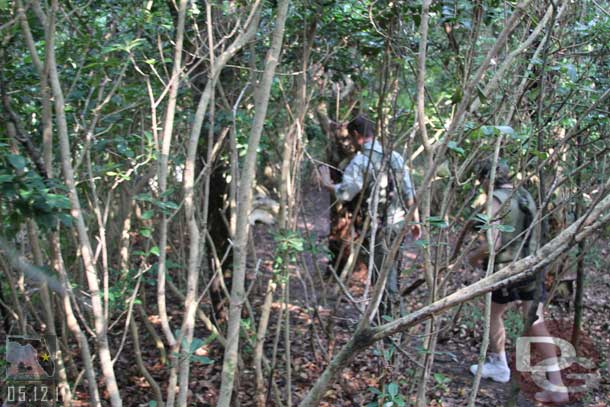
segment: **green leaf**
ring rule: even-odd
[[[493,126],[482,126],[481,128],[481,132],[486,136],[490,136],[494,135],[495,131]]]
[[[215,361],[214,360],[207,357],[206,356],[192,355],[190,359],[201,364],[206,365],[210,365],[215,363]]]
[[[443,229],[441,228],[446,228],[449,226],[448,225],[442,217],[436,216],[432,216],[428,218],[427,217],[427,222],[429,222],[431,226],[437,227]]]
[[[461,88],[458,88],[452,96],[451,99],[452,104],[457,104],[461,102],[463,97],[463,92]]]
[[[144,220],[150,220],[154,215],[154,211],[152,210],[148,210],[144,212],[141,217],[143,221]]]
[[[504,225],[500,224],[502,225],[497,225],[495,226],[499,231],[507,233],[510,233],[515,231],[515,228],[511,225]]]
[[[388,384],[387,388],[387,392],[391,397],[395,397],[398,395],[399,389],[398,385],[396,383],[392,382],[393,383]]]
[[[452,380],[451,379],[441,373],[436,373],[433,375],[436,382],[440,384],[443,384],[448,382]]]
[[[459,154],[460,155],[464,155],[465,150],[462,148],[458,146],[457,142],[453,141],[449,141],[448,146],[449,149]]]
[[[495,126],[496,129],[502,133],[509,135],[513,135],[515,133],[513,128],[510,126],[503,125],[501,126]]]
[[[9,162],[14,168],[18,170],[22,170],[24,169],[26,165],[26,161],[24,157],[20,155],[10,154],[6,157],[8,158]]]
[[[10,174],[2,174],[4,175],[0,175],[0,183],[12,183],[15,177],[14,175]]]
[[[162,209],[169,210],[174,210],[178,208],[180,206],[176,203],[171,201],[168,201],[164,202],[160,202],[159,205]]]
[[[513,136],[515,133],[514,129],[510,126],[504,125],[500,125],[498,126],[482,126],[481,128],[481,132],[486,136],[491,136],[496,135],[501,133]]]
[[[155,246],[151,248],[149,253],[158,256],[160,255],[160,250],[158,246]]]
[[[47,203],[51,206],[56,208],[65,209],[69,209],[71,208],[71,204],[69,199],[63,195],[53,194],[49,193],[51,194],[47,194]]]
[[[150,401],[149,402],[149,407],[157,407],[157,401],[152,400]]]
[[[28,200],[34,195],[35,191],[26,189],[20,189],[19,192],[20,197],[25,200]]]
[[[548,153],[544,152],[536,151],[538,150],[533,150],[532,153],[535,156],[540,160],[546,160],[548,157]]]
[[[135,199],[140,201],[151,202],[153,201],[153,199],[151,195],[147,193],[143,193],[145,194],[139,194],[135,196]]]
[[[481,213],[477,214],[476,213],[475,217],[477,220],[483,223],[489,223],[490,218],[485,214]]]
[[[478,96],[480,99],[482,103],[483,103],[487,102],[487,98],[480,87],[478,87],[476,88]]]
[[[166,198],[172,194],[174,193],[175,189],[173,188],[169,188],[164,192],[160,195],[160,197],[161,199]]]
[[[421,239],[416,241],[415,240],[415,245],[422,248],[428,247],[430,245],[430,241],[428,240]]]
[[[144,228],[140,229],[140,235],[147,238],[151,238],[152,236],[151,229],[147,228]]]
[[[71,227],[73,223],[73,217],[70,215],[66,213],[60,213],[58,216],[58,217],[60,221],[64,226]]]
[[[141,38],[138,38],[130,42],[119,47],[121,49],[126,51],[130,51],[145,42],[145,40]]]

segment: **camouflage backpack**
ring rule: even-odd
[[[502,248],[498,253],[496,259],[496,263],[505,263],[528,256],[536,251],[539,243],[539,235],[535,227],[530,233],[526,232],[533,222],[536,206],[534,201],[530,194],[524,188],[519,188],[514,192],[510,189],[495,189],[493,195],[504,207],[500,214],[501,224],[511,227],[502,231]],[[510,198],[510,202],[505,205],[503,204]]]

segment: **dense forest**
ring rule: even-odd
[[[3,405],[124,406],[302,406],[535,406],[542,393],[568,406],[609,406],[610,295],[610,3],[606,0],[130,0],[0,0],[0,359]],[[545,305],[544,323],[560,352],[554,369],[541,368],[545,353],[531,353],[537,365],[522,367],[519,341],[541,325],[534,303]],[[526,280],[536,284],[536,295],[498,317],[496,294]],[[511,380],[490,380],[485,370],[501,329]],[[387,221],[382,195],[395,200],[410,177],[412,189],[398,228]],[[349,181],[357,160],[369,163],[354,197],[341,200],[340,187]],[[506,262],[506,237],[515,235],[521,247]],[[525,214],[518,233],[502,211]],[[383,176],[397,161],[402,184]],[[543,384],[563,380],[566,395]],[[380,146],[379,169],[367,144]],[[512,191],[503,202],[497,193],[501,189]]]

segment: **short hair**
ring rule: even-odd
[[[347,128],[350,134],[354,135],[354,131],[357,131],[365,137],[374,137],[374,128],[375,126],[373,122],[365,116],[361,115],[357,115],[353,120],[351,120],[348,124]]]
[[[510,183],[511,181],[510,174],[510,170],[508,164],[503,160],[498,160],[496,167],[496,170],[494,186],[497,187],[503,184]],[[490,176],[493,163],[493,159],[489,158],[479,164],[476,169],[476,173],[477,179],[481,182],[488,180]]]

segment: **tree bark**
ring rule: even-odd
[[[165,119],[161,141],[158,172],[159,195],[164,197],[167,187],[167,182],[169,155],[171,146],[172,137],[177,95],[180,84],[180,75],[182,71],[181,63],[182,59],[185,19],[187,0],[180,0],[178,14],[178,21],[176,29],[176,38],[174,52],[174,63],[169,85],[168,102],[166,109]],[[175,338],[169,323],[169,319],[167,313],[165,287],[165,282],[167,270],[166,263],[166,255],[168,224],[168,219],[166,214],[162,214],[159,235],[159,258],[157,282],[157,300],[162,330],[170,347],[175,346]],[[168,400],[168,406],[173,406],[173,400]]]
[[[247,243],[249,229],[248,218],[251,209],[252,187],[255,175],[257,152],[267,111],[271,87],[282,46],[289,0],[282,0],[278,3],[276,23],[271,45],[267,55],[264,72],[255,94],[255,115],[251,129],[245,161],[240,178],[239,197],[237,204],[236,227],[236,233],[234,245],[234,264],[228,326],[227,341],[224,356],[220,394],[218,402],[218,407],[229,407],[233,391],[233,387],[238,357],[239,334],[242,308],[245,301],[245,290],[244,286],[246,269]]]
[[[74,173],[71,162],[72,161],[65,110],[65,104],[56,62],[54,48],[50,44],[49,61],[50,82],[54,98],[58,138],[64,181],[68,189],[72,215],[75,219],[76,228],[79,241],[79,246],[91,297],[92,311],[95,323],[96,339],[102,372],[112,407],[121,407],[122,403],[113,367],[107,336],[107,322],[104,318],[104,313],[100,293],[97,271],[93,259],[93,253],[80,203],[78,193],[76,189]],[[59,6],[57,0],[52,0],[52,11],[47,22],[50,28],[54,27],[54,15]],[[51,36],[46,41],[53,41],[53,29],[49,29]]]
[[[212,98],[220,73],[229,60],[254,36],[259,17],[258,3],[253,6],[246,30],[241,33],[235,40],[214,62],[210,70],[211,74],[199,100],[192,129],[190,133],[187,149],[187,155],[184,176],[184,199],[188,233],[190,240],[187,279],[187,291],[185,299],[185,315],[178,340],[174,346],[173,355],[182,347],[182,351],[186,356],[180,361],[180,391],[177,405],[182,406],[187,404],[188,382],[190,363],[190,347],[192,342],[194,330],[194,321],[198,305],[197,292],[200,258],[200,230],[195,216],[194,187],[197,149],[206,112]],[[173,406],[173,400],[170,400],[174,387],[169,387],[167,407]],[[174,360],[172,371],[176,365]]]

